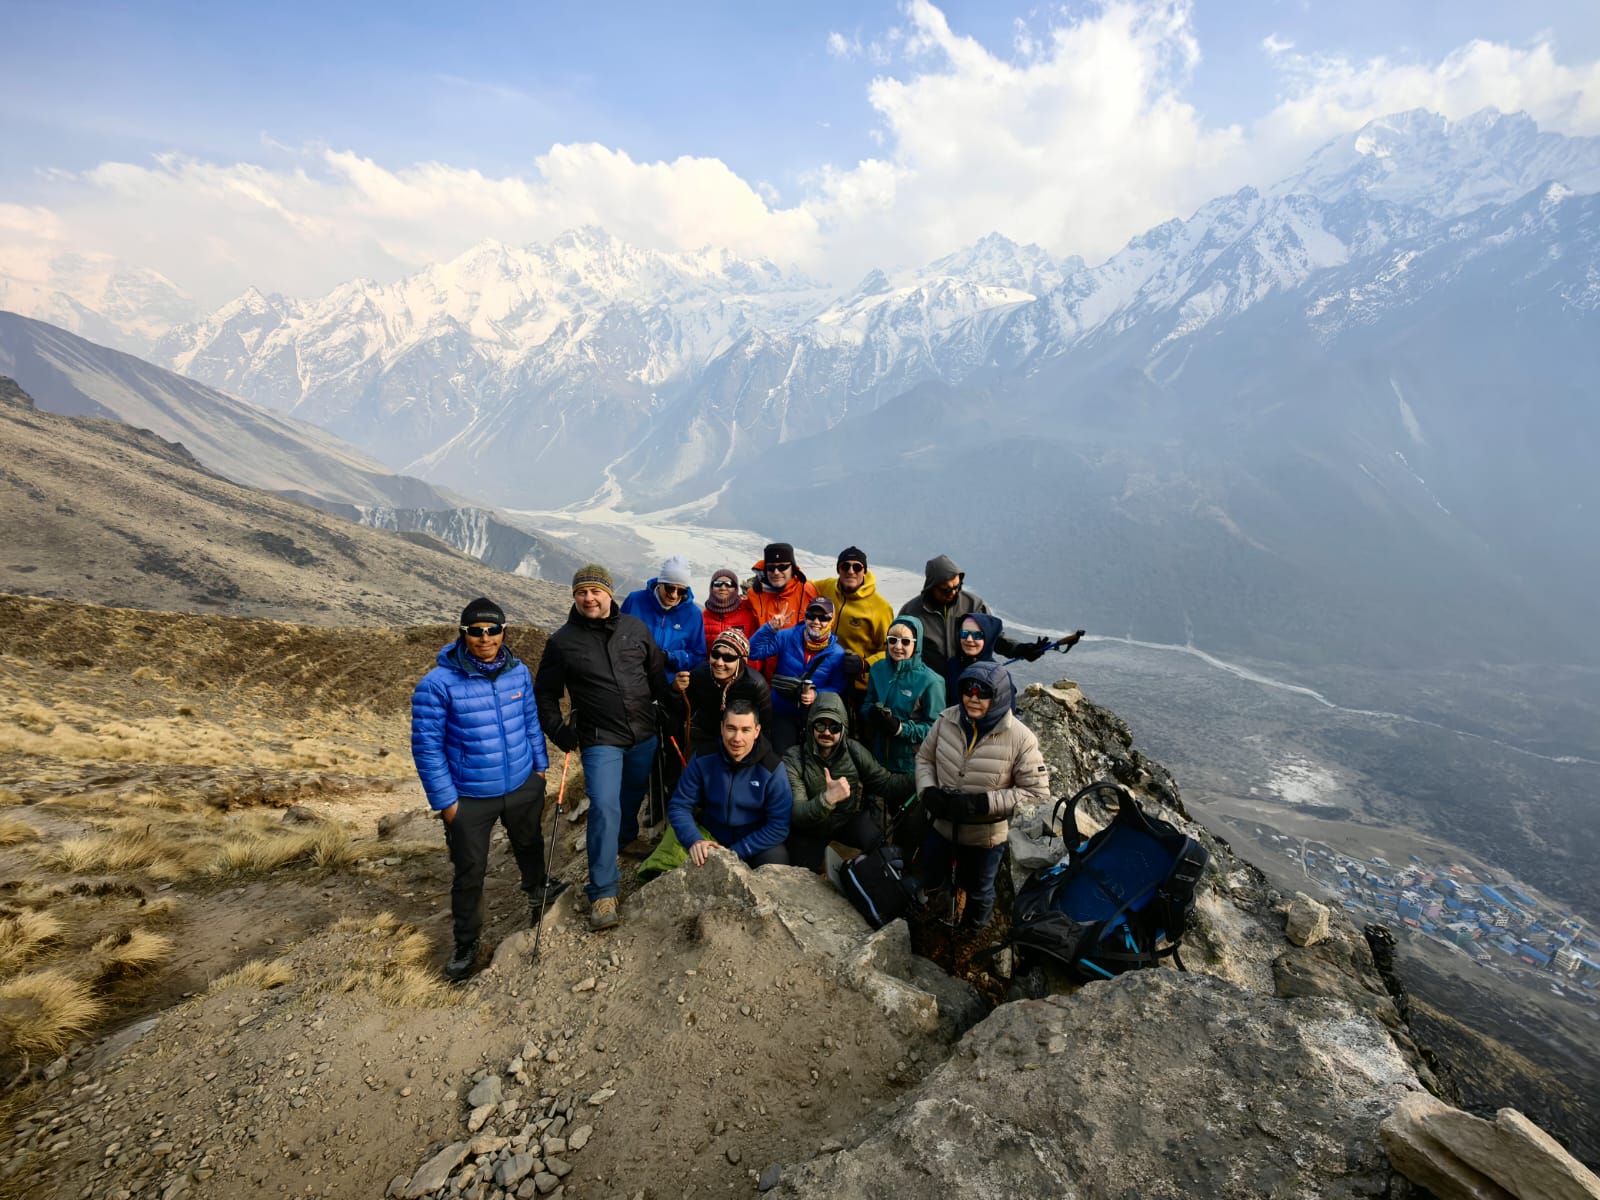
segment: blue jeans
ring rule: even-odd
[[[585,789],[590,801],[586,832],[589,881],[584,890],[590,900],[617,896],[619,883],[618,850],[635,840],[639,832],[638,811],[645,792],[658,740],[653,736],[630,747],[592,746],[581,749],[581,759],[585,774]]]

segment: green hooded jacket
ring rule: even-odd
[[[948,705],[944,680],[925,663],[922,653],[923,624],[917,616],[902,614],[892,624],[902,624],[912,629],[918,644],[911,656],[898,662],[886,657],[872,664],[862,712],[877,704],[887,706],[901,722],[901,729],[890,738],[874,730],[871,745],[872,753],[892,771],[914,772],[918,747],[927,735],[939,713]]]
[[[877,795],[896,805],[914,795],[916,777],[908,772],[893,772],[884,768],[861,743],[844,736],[830,758],[823,759],[815,741],[811,723],[826,717],[848,728],[845,701],[836,693],[822,692],[810,708],[802,741],[784,755],[783,762],[789,777],[793,801],[791,828],[814,830],[844,825],[859,810],[866,795]],[[850,782],[850,795],[831,809],[824,799],[827,782],[825,771]]]

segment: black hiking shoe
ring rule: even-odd
[[[543,885],[528,892],[530,926],[536,926],[553,903],[570,885],[567,881],[557,879],[546,881]]]
[[[444,973],[447,980],[453,983],[462,982],[471,975],[477,959],[479,947],[477,941],[467,943],[456,943],[453,955],[445,966]]]

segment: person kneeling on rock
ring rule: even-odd
[[[789,833],[792,803],[789,780],[776,753],[763,737],[755,708],[747,698],[731,699],[722,714],[720,745],[692,758],[684,770],[668,806],[669,823],[695,867],[703,866],[713,849],[725,847],[751,867],[789,863],[784,842]],[[702,836],[701,826],[711,837]]]

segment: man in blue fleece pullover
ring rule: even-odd
[[[730,700],[722,716],[720,746],[689,760],[670,802],[667,813],[675,834],[696,867],[703,866],[713,848],[727,848],[752,867],[789,863],[784,844],[789,832],[792,798],[788,776],[775,752],[762,736],[754,706],[745,698]],[[702,836],[696,822],[712,835],[709,839]]]

